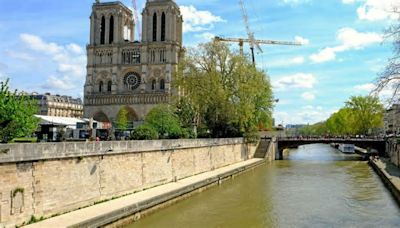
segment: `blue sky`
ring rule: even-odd
[[[385,28],[394,23],[396,18],[389,10],[394,6],[400,4],[397,0],[244,0],[249,16],[250,26],[257,39],[266,39],[291,41],[300,40],[305,44],[301,47],[262,45],[263,53],[256,53],[257,67],[266,71],[270,77],[274,88],[275,97],[281,99],[275,108],[274,114],[277,123],[289,124],[312,123],[325,119],[332,113],[339,109],[350,96],[367,94],[373,87],[373,82],[392,54],[390,41],[384,40],[382,35]],[[71,0],[65,1],[43,0],[0,0],[0,79],[10,78],[12,87],[29,92],[47,92],[70,95],[77,97],[83,96],[86,59],[85,47],[89,39],[89,16],[93,0]],[[213,35],[228,37],[246,37],[246,31],[242,18],[238,0],[211,0],[207,1],[177,0],[183,14],[185,22],[184,45],[190,47],[202,42],[209,41]],[[142,10],[145,0],[138,0],[138,7]],[[122,0],[126,5],[131,6],[130,1]],[[238,49],[237,45],[232,44],[232,49]],[[250,49],[245,47],[246,53]]]

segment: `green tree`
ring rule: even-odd
[[[273,99],[271,87],[269,79],[265,73],[256,69],[248,60],[241,56],[231,52],[226,44],[215,42],[201,44],[198,48],[189,50],[186,56],[180,63],[175,85],[177,89],[187,98],[194,112],[194,121],[197,126],[206,126],[210,131],[212,137],[221,137],[240,136],[255,131],[259,125],[269,126],[271,122],[272,104]]]
[[[193,108],[191,103],[187,97],[181,97],[177,103],[176,104],[176,114],[179,119],[179,120],[183,127],[188,128],[189,128],[193,127],[193,123],[195,120],[195,116],[196,114],[194,108]]]
[[[347,108],[342,108],[337,112],[331,115],[331,117],[325,122],[327,130],[331,135],[353,135],[355,132],[355,122],[353,112],[351,109]]]
[[[299,132],[303,135],[319,136],[327,134],[341,136],[345,135],[368,134],[370,129],[372,130],[383,126],[383,114],[384,108],[377,97],[369,96],[354,96],[345,102],[345,107],[340,109],[339,111],[333,114],[324,122],[319,123],[302,128]]]
[[[148,124],[154,128],[158,133],[161,138],[180,138],[182,134],[182,129],[178,118],[174,110],[171,106],[167,105],[157,105],[146,115],[145,120],[145,124]]]
[[[38,119],[33,115],[37,113],[38,106],[36,102],[28,97],[22,93],[18,93],[17,91],[11,92],[8,85],[9,80],[5,80],[7,81],[0,82],[0,141],[4,143],[9,141],[17,137],[22,137],[27,136],[33,133],[38,126]]]
[[[128,125],[128,112],[126,108],[124,107],[122,107],[119,112],[118,111],[117,117],[115,122],[116,126],[118,129],[123,131],[127,129]]]
[[[373,129],[378,128],[383,126],[383,118],[384,108],[377,97],[369,96],[352,96],[350,100],[345,103],[347,108],[348,108],[352,111],[354,119],[354,129],[357,134],[368,134],[368,131]]]

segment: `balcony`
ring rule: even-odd
[[[85,100],[85,104],[86,106],[109,105],[127,105],[132,104],[130,105],[137,104],[151,104],[168,103],[170,100],[170,95],[168,94],[162,93],[164,94],[137,94],[117,95],[113,95],[109,94],[105,95],[100,94],[94,95],[86,95]]]

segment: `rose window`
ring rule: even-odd
[[[140,76],[136,73],[128,73],[124,78],[124,83],[129,89],[134,90],[138,88],[141,82],[141,80]]]

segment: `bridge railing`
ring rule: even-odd
[[[277,137],[277,140],[282,141],[382,141],[385,139],[382,137],[310,137],[304,136],[306,137],[298,136],[296,137]]]

